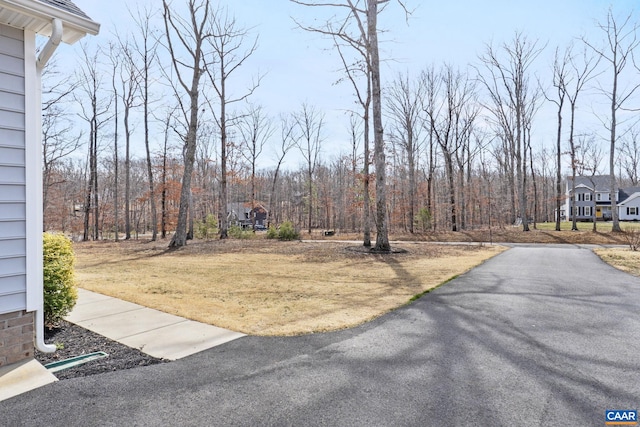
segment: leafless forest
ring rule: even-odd
[[[76,69],[55,64],[45,71],[43,91],[44,197],[45,229],[71,233],[81,239],[130,239],[142,234],[171,239],[172,246],[186,245],[192,222],[214,215],[220,237],[225,238],[230,227],[226,206],[239,203],[266,208],[270,226],[291,220],[299,230],[326,229],[362,233],[370,246],[371,233],[423,233],[435,230],[457,231],[518,224],[524,232],[539,222],[556,222],[559,205],[564,202],[566,176],[611,174],[618,184],[637,185],[640,156],[640,131],[633,116],[639,105],[635,96],[640,83],[640,56],[637,15],[610,13],[594,19],[602,38],[593,40],[577,38],[570,46],[556,46],[515,31],[509,42],[487,45],[464,69],[448,64],[432,64],[417,75],[402,73],[380,76],[376,25],[384,26],[386,8],[401,8],[410,15],[403,2],[374,0],[294,1],[298,7],[335,8],[332,19],[320,24],[295,21],[301,31],[315,32],[338,52],[344,80],[353,89],[354,109],[348,116],[340,154],[322,150],[327,137],[325,113],[309,100],[290,113],[273,112],[251,100],[265,76],[256,72],[249,81],[242,72],[259,46],[257,32],[244,26],[241,18],[207,0],[186,0],[165,3],[161,11],[132,10],[136,26],[133,33],[102,37],[100,49],[84,49]],[[537,136],[538,114],[542,106],[555,108],[556,116],[546,126],[558,130],[554,146],[543,146]],[[608,107],[602,112],[589,112],[585,99],[596,97]],[[579,110],[587,110],[600,129],[586,126]],[[541,60],[541,53],[556,52],[553,64]],[[277,162],[265,168],[266,158]]]

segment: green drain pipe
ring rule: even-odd
[[[49,363],[43,366],[51,372],[56,372],[73,367],[95,360],[103,358],[108,357],[107,353],[100,351],[70,358],[59,361]]]

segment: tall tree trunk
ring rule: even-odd
[[[613,87],[611,99],[611,119],[610,142],[610,154],[609,158],[610,180],[610,193],[612,222],[612,232],[621,232],[622,230],[619,223],[619,217],[616,194],[617,194],[617,181],[615,175],[615,156],[616,134],[617,120],[616,116],[617,108],[617,93],[618,75],[616,71],[614,75]]]
[[[144,68],[144,121],[145,143],[149,192],[149,196],[151,211],[151,221],[152,241],[156,241],[158,232],[157,221],[157,210],[155,196],[154,180],[152,167],[152,163],[149,140],[149,118],[148,120],[149,113],[148,109],[149,105],[149,95],[148,87],[149,83],[148,68],[146,65]],[[145,54],[145,64],[148,61]]]
[[[570,206],[572,217],[572,231],[578,231],[576,218],[577,214],[577,209],[575,201],[576,199],[575,187],[577,162],[576,155],[576,148],[574,140],[575,109],[575,103],[572,103],[571,107],[570,124],[569,136],[570,152],[571,163],[572,177],[572,189],[571,193]]]
[[[363,114],[364,128],[364,152],[363,154],[364,158],[363,173],[364,177],[363,184],[363,246],[367,247],[371,247],[371,219],[370,196],[370,166],[369,162],[370,154],[370,122],[369,109],[371,97],[371,86],[369,77],[368,76],[367,89],[367,101],[365,102]]]
[[[205,1],[201,6],[196,7],[194,3],[189,4],[190,14],[193,34],[189,34],[189,39],[194,41],[195,46],[189,46],[184,35],[179,32],[179,27],[173,20],[169,6],[165,0],[163,0],[165,31],[174,69],[184,90],[189,96],[189,118],[187,122],[187,131],[184,141],[183,157],[184,161],[184,166],[177,225],[176,230],[169,244],[170,249],[187,245],[187,231],[188,213],[191,208],[190,200],[192,175],[195,159],[199,113],[199,97],[200,79],[203,71],[202,57],[203,53],[202,46],[205,36],[204,25],[208,22],[209,2]],[[192,73],[189,87],[182,79],[180,61],[177,57],[172,42],[170,27],[179,34],[176,36],[193,57],[193,64],[189,67]],[[200,8],[203,14],[202,19],[198,23],[197,12]],[[188,111],[182,110],[185,115]]]
[[[412,235],[414,231],[415,209],[417,188],[416,183],[415,165],[414,138],[412,130],[409,129],[409,136],[407,155],[408,153],[409,182],[409,207],[408,218],[409,231]]]
[[[191,101],[190,122],[184,149],[183,153],[184,163],[184,167],[180,197],[180,205],[178,215],[178,220],[176,230],[169,245],[171,247],[181,247],[187,245],[187,231],[188,213],[191,207],[190,205],[191,181],[195,159],[196,143],[196,137],[198,118],[198,92],[197,90],[190,93]]]
[[[313,205],[313,179],[311,159],[311,152],[309,156],[308,172],[307,176],[308,182],[308,192],[309,196],[308,209],[308,232],[311,236],[312,223]]]
[[[557,231],[561,231],[561,229],[562,185],[561,157],[562,151],[561,145],[562,137],[562,103],[560,103],[558,109],[557,115],[558,119],[556,150],[556,180],[555,197],[556,201],[555,205],[556,211],[556,216],[555,220],[556,224],[555,229]]]
[[[166,238],[167,230],[167,209],[166,205],[167,195],[167,156],[169,133],[170,116],[169,116],[165,125],[165,130],[163,152],[162,173],[161,184],[162,182],[161,205],[161,236],[163,239]]]
[[[221,81],[220,84],[220,119],[221,145],[220,151],[221,155],[220,200],[219,207],[219,235],[220,239],[228,239],[228,211],[227,166],[227,134],[226,111],[226,87],[224,61],[224,57],[221,57],[220,62]]]
[[[99,239],[99,207],[98,184],[97,161],[97,155],[98,131],[98,127],[97,120],[94,119],[93,146],[93,153],[92,158],[93,160],[91,170],[93,189],[92,188],[93,196],[93,208],[94,214],[93,237],[94,241]],[[96,110],[94,117],[98,116]]]
[[[533,216],[533,228],[537,230],[538,210],[538,191],[535,172],[534,166],[533,155],[531,144],[530,135],[530,131],[531,130],[527,129],[526,144],[529,150],[530,164],[531,175],[533,190],[533,209],[534,207]]]
[[[445,158],[445,165],[447,173],[447,177],[449,194],[450,218],[451,218],[451,230],[455,232],[458,231],[456,208],[455,195],[455,182],[453,168],[453,161],[449,152],[443,149],[443,153]]]
[[[129,113],[130,107],[125,103],[124,119],[125,133],[125,240],[131,240],[131,223],[130,200],[131,196],[130,181],[131,170],[130,151],[130,139],[131,133],[129,123]]]
[[[371,53],[371,72],[374,138],[374,151],[376,170],[376,225],[377,231],[375,247],[373,249],[378,252],[387,252],[391,250],[388,237],[388,228],[386,198],[386,165],[384,139],[384,131],[382,121],[382,110],[380,64],[379,56],[377,26],[378,0],[368,0],[367,20],[369,43],[369,49]]]
[[[118,140],[118,96],[117,87],[115,83],[115,71],[112,82],[114,93],[114,119],[115,123],[114,128],[114,177],[114,223],[115,241],[119,243],[119,206],[118,202],[119,190],[119,171]]]
[[[91,126],[90,140],[88,158],[88,177],[86,174],[87,171],[85,169],[85,175],[87,178],[87,184],[84,205],[83,209],[84,213],[83,222],[83,241],[88,241],[90,237],[90,232],[89,228],[90,220],[90,216],[92,200],[93,180],[92,168],[93,150],[93,126]]]
[[[432,225],[432,229],[435,233],[436,229],[436,215],[435,202],[434,185],[435,163],[435,154],[433,137],[434,135],[434,130],[433,125],[431,125],[429,135],[429,166],[427,180],[427,203]]]

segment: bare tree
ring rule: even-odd
[[[379,5],[387,2],[389,0],[367,0],[367,10],[358,9],[348,0],[354,13],[359,12],[360,16],[365,15],[367,25],[366,38],[370,55],[370,73],[372,89],[372,106],[374,137],[374,152],[376,172],[376,226],[377,230],[376,243],[373,250],[377,252],[387,252],[391,250],[388,235],[388,219],[386,189],[386,165],[384,143],[384,130],[382,120],[382,107],[381,84],[377,21]],[[364,28],[359,18],[359,26],[362,30],[363,40],[365,37]]]
[[[151,213],[151,221],[152,241],[156,241],[158,232],[157,213],[154,179],[150,147],[150,139],[149,122],[150,116],[149,109],[151,101],[149,91],[151,80],[150,72],[157,56],[157,49],[159,41],[154,37],[150,22],[154,14],[147,8],[142,11],[138,9],[135,15],[130,12],[135,22],[140,38],[134,38],[132,48],[135,52],[136,60],[133,65],[137,66],[140,82],[140,94],[143,107],[144,139],[146,155],[150,205]]]
[[[592,229],[593,233],[597,231],[597,211],[596,188],[596,181],[595,176],[598,172],[603,156],[602,150],[595,140],[593,136],[588,137],[581,135],[575,144],[575,153],[572,154],[572,158],[575,163],[577,173],[581,176],[587,177],[591,184],[591,200],[592,204],[591,209]],[[574,180],[572,194],[575,194],[575,182]],[[575,207],[575,203],[571,204]],[[573,197],[574,203],[575,197]]]
[[[576,153],[579,148],[575,141],[575,120],[577,100],[580,94],[584,89],[586,84],[596,76],[595,72],[600,59],[589,55],[585,48],[578,59],[574,54],[569,56],[570,69],[561,89],[568,99],[570,108],[569,147],[569,151],[571,160],[572,178],[572,195],[575,195],[575,191],[576,171],[579,166],[577,162]],[[571,198],[570,205],[573,211],[572,216],[572,230],[577,231],[575,208],[575,197]]]
[[[456,205],[456,192],[454,162],[464,144],[468,143],[478,111],[474,103],[475,89],[472,81],[465,75],[448,65],[443,68],[440,78],[442,83],[435,87],[442,88],[442,93],[432,95],[443,100],[439,106],[428,106],[426,110],[435,139],[440,147],[444,159],[447,178],[449,208],[452,231],[458,231],[459,227]]]
[[[531,120],[530,115],[534,113],[536,109],[530,107],[533,100],[529,78],[530,67],[542,50],[535,41],[531,41],[521,34],[517,32],[511,44],[504,44],[500,52],[490,45],[486,49],[485,54],[480,58],[484,66],[485,74],[479,73],[480,80],[486,88],[491,101],[485,107],[491,112],[496,126],[500,129],[502,136],[507,144],[508,151],[514,160],[519,211],[522,222],[523,231],[529,231],[529,223],[527,211],[527,153],[526,126]],[[500,53],[507,57],[503,61],[500,57]]]
[[[256,171],[257,161],[261,154],[266,142],[270,139],[274,132],[271,119],[265,112],[261,106],[250,105],[245,113],[240,120],[238,125],[241,136],[241,142],[243,146],[242,154],[249,163],[251,168],[251,219],[253,231],[255,232],[256,184]]]
[[[408,193],[409,197],[408,227],[410,233],[414,233],[414,224],[416,212],[417,182],[416,184],[417,162],[421,148],[421,137],[420,132],[422,128],[420,120],[421,107],[425,93],[425,88],[421,79],[412,85],[408,74],[400,75],[392,82],[388,92],[387,101],[388,117],[392,124],[392,128],[407,156],[409,181]]]
[[[120,52],[119,58],[120,60],[119,69],[121,89],[120,96],[123,107],[123,120],[125,136],[125,240],[131,239],[131,138],[133,130],[133,125],[131,122],[131,111],[141,105],[140,94],[140,74],[130,46],[127,41],[121,41],[119,46]]]
[[[602,94],[607,97],[610,104],[610,116],[606,121],[605,126],[610,134],[609,166],[610,178],[610,195],[613,225],[612,232],[621,232],[616,196],[618,187],[615,172],[615,162],[616,144],[618,140],[617,130],[618,124],[618,113],[626,108],[627,104],[640,87],[640,83],[621,88],[619,80],[626,68],[633,63],[633,55],[640,42],[638,38],[638,24],[632,21],[632,13],[621,19],[616,18],[611,8],[607,12],[606,21],[598,24],[598,28],[604,33],[605,40],[604,47],[598,47],[583,37],[583,42],[602,60],[608,64],[611,75],[611,87],[607,89],[601,88]]]
[[[54,175],[53,171],[62,160],[79,148],[83,135],[82,131],[75,132],[73,122],[66,111],[65,105],[70,101],[72,92],[78,87],[75,81],[69,82],[68,76],[62,75],[54,61],[49,61],[43,72],[42,132],[43,176],[43,210],[47,210],[49,190],[54,186],[62,183]]]
[[[422,109],[426,116],[423,122],[424,128],[428,130],[428,154],[429,164],[426,172],[427,188],[427,206],[433,229],[435,232],[436,223],[435,194],[434,187],[435,175],[437,144],[435,136],[435,124],[433,119],[436,115],[439,94],[441,81],[440,77],[433,66],[432,66],[422,72],[420,78],[423,82],[425,89],[425,95]]]
[[[177,109],[176,107],[167,110],[164,117],[162,118],[163,128],[163,140],[161,174],[161,237],[166,239],[167,229],[167,208],[168,188],[167,190],[168,182],[167,177],[170,131],[174,126],[172,123],[174,122]]]
[[[177,226],[169,247],[181,247],[187,244],[187,223],[190,204],[191,178],[195,157],[200,104],[199,99],[201,80],[204,69],[204,45],[208,37],[207,26],[211,13],[209,0],[189,0],[188,5],[189,16],[186,20],[176,15],[166,0],[163,0],[163,14],[167,44],[168,49],[177,80],[173,87],[183,117],[185,132],[180,133],[184,143],[183,151],[184,167]],[[187,54],[187,59],[181,59],[178,53],[184,50]],[[187,95],[187,100],[183,99],[181,90]]]
[[[328,20],[322,27],[312,27],[303,25],[297,22],[298,26],[306,31],[314,32],[331,36],[342,63],[346,78],[353,86],[358,103],[362,109],[361,116],[364,126],[362,134],[363,138],[363,154],[364,162],[362,175],[363,179],[363,246],[371,247],[370,194],[370,137],[372,90],[371,69],[371,55],[367,37],[363,37],[363,29],[360,19],[353,19],[353,3],[349,3],[341,6],[347,6],[348,13],[341,19]],[[328,4],[315,4],[291,0],[296,3],[308,6],[331,6]],[[356,59],[352,60],[347,57],[348,50],[356,53]],[[360,86],[364,77],[365,84],[364,88]]]
[[[362,131],[360,125],[362,124],[362,120],[353,112],[349,117],[349,131],[351,139],[352,152],[351,155],[351,173],[352,183],[351,204],[355,203],[358,199],[357,195],[358,191],[358,167],[359,147]],[[371,246],[370,237],[370,232],[368,222],[369,213],[368,212],[363,215],[364,224],[366,224],[365,239],[364,246]],[[354,205],[351,215],[351,230],[355,232],[357,228],[357,210]],[[367,199],[366,208],[369,209],[368,197],[368,193],[363,195],[363,202]],[[368,159],[365,159],[365,163],[368,163]],[[368,192],[368,184],[366,188]]]
[[[99,134],[101,127],[108,118],[106,118],[110,108],[110,101],[102,97],[103,85],[103,74],[100,69],[98,59],[98,51],[90,53],[85,44],[82,48],[82,67],[77,71],[77,76],[80,93],[74,93],[75,98],[81,109],[80,118],[87,122],[89,126],[88,162],[89,174],[84,204],[84,223],[83,240],[87,241],[90,237],[96,241],[99,237],[100,223],[99,218],[98,167],[98,150]],[[93,225],[90,229],[90,215],[93,214]]]
[[[277,220],[273,215],[276,203],[276,187],[281,167],[287,154],[295,145],[294,131],[296,122],[286,115],[280,115],[280,148],[275,151],[277,163],[273,175],[269,196],[268,209],[268,226],[270,226],[273,219]]]
[[[311,7],[328,7],[345,12],[345,18],[336,20],[337,25],[328,24],[323,28],[309,27],[310,30],[331,35],[339,38],[348,45],[364,53],[366,58],[368,79],[370,83],[374,137],[374,155],[376,171],[376,223],[377,233],[375,246],[372,250],[376,252],[387,252],[391,250],[388,237],[388,220],[386,188],[386,168],[384,134],[384,129],[382,123],[382,102],[378,32],[377,22],[379,10],[382,10],[389,0],[341,0],[334,2],[314,1],[316,2],[290,0],[294,3]],[[352,24],[356,29],[352,37],[345,29]],[[398,0],[399,4],[408,12],[402,1]]]
[[[229,91],[228,80],[248,59],[257,49],[257,37],[249,40],[249,31],[239,26],[234,17],[229,15],[228,10],[217,10],[208,25],[211,36],[207,41],[212,51],[206,62],[205,70],[214,89],[219,106],[219,113],[214,115],[220,135],[220,163],[221,169],[220,180],[219,219],[218,223],[220,238],[225,240],[228,236],[227,205],[228,200],[227,187],[227,157],[229,125],[234,125],[238,117],[229,114],[229,107],[233,104],[246,100],[259,87],[260,77],[252,83],[244,93],[235,96]],[[214,111],[209,99],[210,110]]]
[[[626,173],[628,178],[633,186],[637,186],[639,181],[638,171],[640,164],[640,131],[636,128],[632,128],[622,142],[621,153],[622,153],[621,160],[622,165]]]
[[[114,108],[114,132],[113,136],[114,140],[114,175],[113,179],[114,183],[113,188],[114,226],[115,241],[119,243],[119,197],[120,193],[119,184],[119,149],[118,145],[119,139],[119,94],[117,82],[118,69],[120,62],[120,51],[115,43],[109,43],[109,57],[111,64],[111,87],[113,92]]]
[[[318,111],[315,107],[306,103],[303,103],[300,110],[294,114],[294,118],[297,130],[295,138],[295,144],[298,148],[305,161],[307,178],[308,208],[308,232],[311,233],[313,208],[313,177],[317,164],[323,140],[324,115]]]
[[[557,108],[557,124],[556,147],[556,169],[555,204],[556,208],[555,223],[555,231],[561,231],[561,225],[562,189],[562,165],[561,161],[562,149],[562,137],[563,109],[566,96],[565,88],[568,75],[567,67],[571,54],[571,50],[567,49],[561,58],[558,48],[556,49],[553,67],[553,86],[556,90],[556,99],[545,95],[546,99],[554,103]]]

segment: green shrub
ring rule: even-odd
[[[294,240],[299,239],[299,232],[295,228],[292,222],[286,221],[281,224],[279,229],[278,236],[280,240]]]
[[[217,225],[217,221],[216,217],[212,214],[208,214],[204,220],[194,220],[194,233],[196,238],[203,239],[207,239],[212,238],[217,235],[218,230]]]
[[[252,233],[251,231],[245,230],[240,226],[236,225],[233,225],[229,227],[228,231],[228,235],[234,238],[239,239],[247,239],[251,237]]]
[[[279,232],[277,228],[275,226],[271,225],[268,229],[266,234],[266,238],[269,239],[278,239],[279,237]]]
[[[44,316],[45,324],[49,326],[54,325],[70,312],[77,302],[77,292],[74,274],[75,255],[73,250],[71,241],[63,235],[59,234],[43,233],[43,277],[44,299]]]
[[[300,238],[299,232],[295,228],[292,222],[286,221],[276,228],[272,224],[268,229],[266,235],[266,239],[295,240]]]
[[[419,209],[414,222],[415,226],[423,232],[428,232],[431,228],[432,220],[430,211],[424,207]]]

